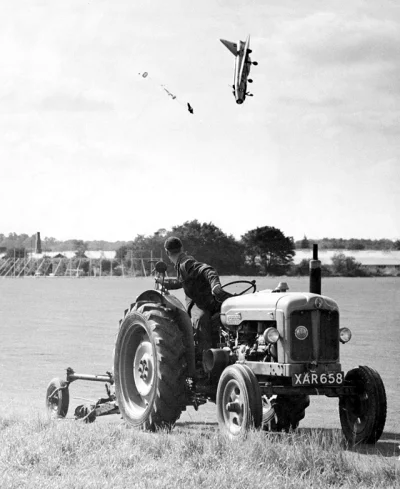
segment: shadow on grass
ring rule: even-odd
[[[177,428],[181,430],[196,431],[200,431],[217,432],[218,430],[218,423],[216,422],[212,422],[190,421],[183,421],[181,422],[177,422],[175,426]]]
[[[381,437],[379,441],[374,445],[361,445],[354,448],[351,450],[362,454],[375,455],[379,455],[385,457],[397,457],[400,455],[400,451],[399,447],[400,443],[400,433],[384,432]]]
[[[384,432],[376,444],[361,444],[353,447],[347,444],[340,429],[320,428],[316,429],[308,428],[298,429],[298,433],[311,433],[317,431],[331,438],[334,437],[343,438],[343,443],[346,450],[360,454],[371,455],[376,455],[386,457],[395,457],[400,455],[400,451],[399,447],[400,443],[400,433]]]
[[[375,444],[365,444],[354,446],[356,447],[347,446],[341,430],[340,429],[326,428],[320,428],[316,429],[308,428],[300,428],[297,432],[300,434],[305,434],[320,433],[324,437],[331,439],[343,439],[343,445],[345,450],[361,454],[370,455],[374,455],[386,457],[398,457],[400,454],[400,433],[386,432],[383,433],[379,441]],[[218,422],[203,422],[187,421],[176,423],[176,427],[184,430],[186,429],[192,431],[196,430],[217,431],[218,429]],[[280,436],[285,434],[273,433],[275,435]]]

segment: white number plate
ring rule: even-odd
[[[292,386],[312,386],[316,385],[323,386],[331,386],[342,385],[344,381],[344,376],[343,372],[333,372],[318,374],[314,372],[306,372],[308,373],[294,374],[292,376]]]

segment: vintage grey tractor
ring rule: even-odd
[[[187,311],[180,301],[166,289],[163,280],[155,289],[143,292],[125,312],[120,324],[115,344],[113,372],[98,376],[77,374],[68,368],[66,382],[55,378],[49,385],[46,396],[46,404],[50,413],[63,418],[67,414],[70,383],[78,379],[106,382],[107,396],[93,405],[77,407],[75,417],[91,422],[99,415],[118,413],[132,426],[152,431],[162,428],[171,429],[187,406],[197,407],[207,402],[216,403],[218,422],[223,433],[233,439],[241,436],[251,429],[262,429],[270,431],[289,431],[297,428],[313,395],[322,395],[338,399],[340,420],[344,436],[350,444],[375,443],[380,437],[385,426],[387,403],[384,385],[380,376],[372,367],[360,366],[344,373],[340,361],[340,346],[351,339],[350,329],[340,326],[339,305],[332,299],[320,294],[320,272],[316,252],[310,263],[310,292],[289,292],[283,284],[275,289],[256,291],[255,281],[242,281],[245,290],[223,302],[219,316],[212,319],[216,326],[213,348],[202,353],[197,350],[196,336]],[[157,274],[165,279],[166,264],[160,261],[156,266]]]

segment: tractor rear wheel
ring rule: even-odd
[[[278,395],[271,403],[275,411],[277,420],[272,425],[272,431],[283,431],[288,432],[292,429],[293,430],[297,429],[301,420],[305,417],[305,411],[310,403],[310,399],[308,395],[294,395],[290,396]]]
[[[116,341],[114,356],[114,369],[115,393],[120,411],[124,419],[133,426],[152,431],[162,428],[169,429],[173,427],[185,406],[185,394],[186,366],[185,351],[180,330],[170,317],[169,313],[160,305],[144,305],[137,310],[131,310],[122,321]]]
[[[58,378],[53,378],[50,382],[47,388],[45,404],[47,409],[48,414],[51,419],[64,418],[67,414],[69,406],[69,394],[68,383]]]
[[[378,372],[371,368],[366,366],[360,366],[349,371],[345,377],[345,382],[356,386],[357,395],[343,396],[339,399],[339,413],[342,430],[346,439],[351,445],[375,443],[381,436],[385,425],[387,410],[387,403],[386,394],[383,382]]]
[[[262,423],[262,400],[260,388],[255,375],[249,367],[240,364],[236,364],[227,367],[223,372],[220,378],[218,385],[216,401],[218,422],[222,433],[231,439],[235,439],[244,436],[249,429],[254,428],[259,429]]]

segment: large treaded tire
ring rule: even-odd
[[[47,388],[45,404],[49,418],[54,419],[61,418],[65,418],[67,414],[69,406],[69,394],[68,383],[58,378],[53,378],[50,382]]]
[[[171,314],[163,307],[158,304],[146,304],[135,310],[126,311],[117,336],[114,353],[114,369],[115,393],[120,411],[124,419],[130,424],[135,427],[153,431],[160,428],[169,429],[173,427],[185,406],[185,376],[186,368],[185,351],[180,330],[171,318]]]
[[[367,366],[360,366],[347,372],[345,379],[345,383],[356,385],[357,395],[353,396],[342,396],[339,400],[339,414],[343,433],[348,443],[352,445],[376,443],[382,434],[386,422],[387,406],[387,401],[385,389],[383,382],[378,372]]]
[[[278,395],[271,403],[275,411],[277,421],[272,424],[272,431],[283,431],[288,432],[297,429],[301,420],[305,417],[305,410],[310,404],[310,399],[308,395],[294,395],[290,396]]]
[[[245,436],[250,429],[260,429],[262,422],[262,400],[260,388],[256,376],[248,366],[239,364],[235,364],[228,367],[223,371],[218,384],[216,400],[218,422],[222,433],[230,439],[236,439]]]

